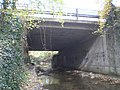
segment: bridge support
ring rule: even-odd
[[[54,56],[53,59],[52,64],[53,68],[60,68],[58,67],[67,68],[78,69],[82,70],[95,72],[100,73],[109,74],[113,74],[120,75],[120,42],[119,37],[120,39],[119,32],[119,31],[110,29],[112,30],[108,30],[105,35],[100,36],[96,37],[96,36],[82,43],[77,43],[71,44],[66,48],[62,50],[59,51],[59,54]]]

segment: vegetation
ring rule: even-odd
[[[25,29],[32,25],[35,27],[36,26],[30,23],[27,25],[25,21],[27,20],[29,15],[33,14],[40,11],[42,9],[38,7],[37,8],[38,10],[36,11],[32,10],[28,10],[28,8],[24,8],[24,10],[17,10],[16,5],[17,0],[3,0],[2,6],[4,7],[0,9],[0,44],[0,79],[0,90],[21,90],[21,85],[25,79],[26,74],[24,68],[24,58],[25,58],[23,54],[23,43],[26,39],[25,35],[24,37]],[[38,6],[42,7],[45,4],[42,4],[42,2],[38,0],[33,0],[36,2],[31,2]],[[52,5],[54,3],[58,4],[62,4],[62,0],[47,0],[52,3],[50,4]],[[29,19],[30,21],[30,16]],[[26,24],[27,26],[25,26]]]
[[[97,32],[101,33],[102,34],[106,32],[106,30],[112,27],[113,28],[114,27],[115,28],[120,26],[120,18],[119,20],[120,14],[120,8],[115,7],[112,3],[112,0],[105,0],[105,2],[103,10],[99,12],[99,17],[100,15],[99,22],[99,28]]]
[[[40,65],[41,61],[49,61],[50,62],[52,58],[52,56],[58,53],[58,51],[29,51],[30,58],[32,62],[38,65]]]
[[[24,79],[23,79],[25,74],[24,72],[23,63],[22,46],[22,37],[23,29],[22,25],[23,26],[20,21],[20,19],[15,16],[14,16],[11,14],[5,14],[4,12],[4,18],[1,14],[0,19],[1,24],[0,31],[0,71],[1,69],[0,76],[0,90],[20,90],[20,87],[19,86]]]
[[[35,13],[42,13],[46,6],[39,0],[33,0],[31,3],[31,4],[36,7],[30,9],[26,8],[23,9],[25,10],[17,10],[16,5],[17,0],[3,0],[2,6],[4,7],[0,9],[0,71],[0,90],[21,90],[21,85],[23,82],[25,78],[26,74],[24,68],[24,58],[25,58],[23,54],[23,43],[26,39],[25,34],[24,34],[26,29],[32,27],[32,28],[36,27],[36,25],[33,21],[32,23],[32,18],[28,15],[32,15]],[[120,26],[120,9],[118,9],[114,8],[111,2],[113,0],[106,0],[106,3],[104,9],[100,14],[100,20],[102,19],[106,19],[108,23],[99,21],[100,27],[101,28],[97,31],[101,33],[104,32],[104,29],[106,25],[110,26],[111,25],[116,26],[116,28]],[[47,0],[50,6],[49,8],[51,9],[51,13],[57,15],[62,15],[62,13],[61,13],[63,1],[61,0]],[[53,6],[55,6],[56,10],[58,10],[58,13],[54,13]],[[29,24],[24,21],[29,20]]]

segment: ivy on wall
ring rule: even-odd
[[[103,10],[102,9],[99,13],[99,19],[98,24],[99,22],[99,28],[97,32],[101,34],[103,34],[105,32],[104,29],[106,26],[107,24],[108,26],[108,20],[110,19],[108,19],[113,8],[112,4],[112,0],[105,0],[105,2]]]
[[[23,39],[24,28],[26,28],[32,27],[30,23],[29,24],[27,27],[26,20],[28,19],[27,16],[32,15],[35,13],[40,13],[42,4],[39,3],[42,3],[38,0],[33,0],[35,1],[37,5],[36,5],[38,9],[37,11],[33,10],[29,11],[28,8],[27,8],[23,10],[17,10],[15,4],[17,0],[3,0],[3,3],[1,3],[3,7],[2,10],[0,7],[0,90],[21,90],[21,85],[23,82],[25,78],[26,74],[24,68],[24,58],[25,58],[23,54],[23,46],[22,46],[24,42]],[[47,1],[52,2],[56,4],[60,4],[61,5],[63,3],[62,0],[49,0]],[[32,24],[34,29],[35,25],[36,26],[34,22]],[[30,16],[28,21],[32,21]],[[24,20],[22,22],[21,19],[18,17],[20,17]],[[52,6],[52,3],[51,4]],[[26,27],[25,26],[26,24]]]
[[[105,31],[106,33],[106,29],[107,30],[110,28],[114,28],[114,29],[120,26],[120,8],[116,7],[112,4],[112,0],[105,0],[105,4],[103,10],[99,12],[99,17],[100,15],[99,19],[99,23],[98,21],[99,25],[99,28],[97,32],[101,33],[102,35]]]
[[[2,13],[0,16],[0,26],[1,24],[0,29],[0,71],[1,69],[0,74],[0,90],[20,90],[20,85],[24,79],[25,74],[24,71],[23,57],[22,52],[22,39],[23,27],[20,21],[20,19],[15,16],[11,15],[13,14],[8,14]]]

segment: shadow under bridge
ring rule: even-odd
[[[61,67],[65,67],[78,69],[79,68],[81,63],[94,42],[98,35],[95,35],[92,33],[98,29],[98,23],[96,22],[91,21],[87,21],[69,20],[64,20],[63,26],[55,19],[46,19],[44,23],[42,20],[39,24],[40,27],[38,28],[33,28],[32,30],[28,30],[27,37],[29,49],[31,51],[59,51],[59,53],[58,54],[53,56],[52,64],[53,68]]]

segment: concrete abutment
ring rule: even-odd
[[[120,37],[118,31],[114,30],[111,29],[106,32],[106,34],[99,36],[94,36],[94,37],[87,40],[81,43],[78,42],[73,44],[72,43],[65,48],[59,51],[58,55],[55,55],[53,58],[52,64],[53,68],[61,68],[59,67],[66,68],[78,69],[82,70],[95,72],[99,73],[108,74],[113,74],[120,75],[120,44],[120,40],[118,40]]]

